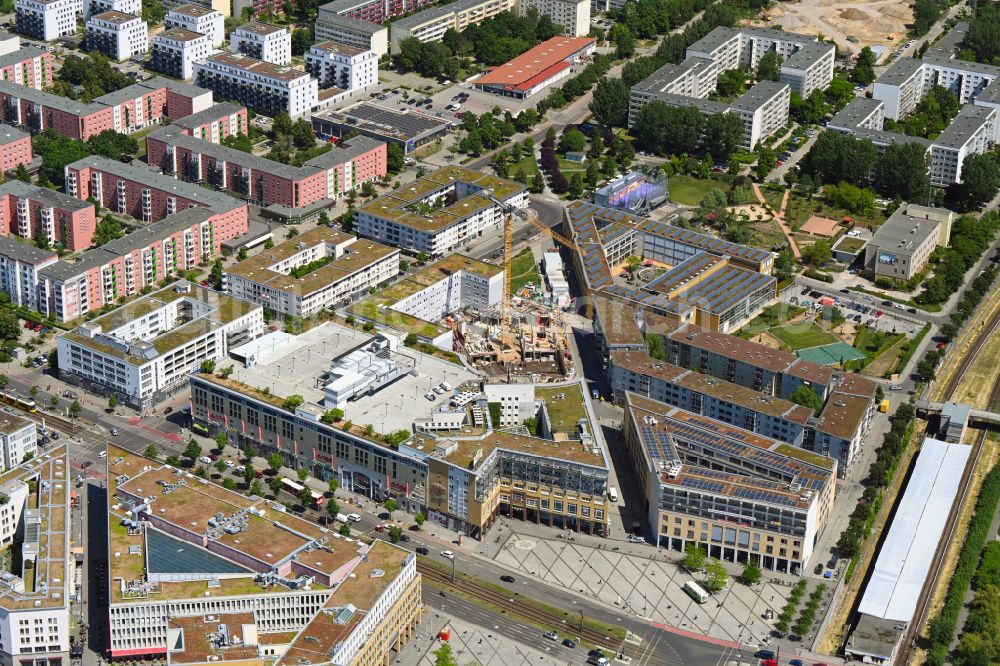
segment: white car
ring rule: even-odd
[[[445,550],[440,553],[442,557],[449,559],[454,559],[454,553],[449,550]]]
[[[352,522],[359,522],[361,521],[361,517],[359,514],[355,513],[351,513],[347,515],[348,520]]]
[[[235,464],[232,460],[226,459],[225,458],[224,463],[227,467],[232,468],[236,465]]]
[[[211,464],[212,462],[211,458],[207,456],[200,456],[199,461],[205,464]]]
[[[426,399],[429,401],[433,402],[436,398],[435,394],[432,392],[428,392],[424,394]]]
[[[105,458],[107,455],[107,451],[105,450],[103,450],[98,453],[98,457],[101,458]]]

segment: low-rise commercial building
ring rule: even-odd
[[[563,26],[565,35],[572,37],[583,37],[589,34],[591,29],[591,0],[518,0],[520,16],[526,16],[529,10],[535,9],[539,15],[548,16],[554,23]]]
[[[20,554],[0,583],[0,633],[5,639],[0,650],[0,657],[5,663],[38,666],[70,663],[70,604],[76,589],[73,583],[76,569],[70,556],[71,533],[70,512],[70,478],[72,473],[65,448],[59,446],[36,458],[29,464],[19,464],[0,476],[0,491],[7,500],[0,508],[0,544]]]
[[[59,258],[54,252],[41,249],[5,234],[0,236],[0,289],[10,297],[10,302],[17,307],[24,307],[34,310],[39,310],[39,301],[45,291],[39,272],[46,267],[55,264]]]
[[[112,658],[159,657],[175,664],[227,663],[248,665],[274,661],[279,664],[382,664],[413,632],[422,614],[420,575],[416,571],[416,554],[384,541],[362,544],[276,508],[281,505],[230,491],[219,486],[189,482],[178,470],[115,447],[108,448],[108,580],[109,652]],[[145,496],[150,488],[157,490],[154,497]]]
[[[916,204],[904,204],[897,209],[884,224],[880,226],[865,248],[864,269],[875,278],[886,277],[904,282],[923,270],[935,248],[948,246],[950,239],[950,234],[954,213],[946,209],[921,206]]]
[[[390,36],[392,53],[399,53],[400,43],[406,39],[413,38],[425,43],[440,41],[447,30],[451,29],[460,32],[470,25],[477,25],[487,19],[508,11],[517,11],[517,0],[457,0],[451,4],[435,6],[404,17],[393,22]]]
[[[694,323],[706,328],[724,332],[736,330],[755,316],[775,299],[776,279],[770,275],[773,258],[771,253],[671,225],[667,222],[635,217],[622,211],[577,201],[565,208],[571,236],[579,249],[573,253],[574,267],[581,287],[590,298],[610,298],[641,308],[673,324]],[[669,269],[641,286],[627,282],[623,273],[626,262],[630,256],[643,257],[653,265]]]
[[[15,169],[18,165],[29,164],[32,160],[32,147],[30,135],[12,126],[0,124],[0,171],[5,172]]]
[[[153,70],[172,77],[184,80],[189,80],[193,78],[194,63],[207,57],[212,49],[210,36],[180,28],[171,28],[157,34],[152,41],[149,67]]]
[[[0,234],[17,236],[22,239],[38,241],[44,239],[51,245],[74,252],[79,252],[91,246],[96,228],[94,205],[71,196],[47,188],[17,180],[9,180],[0,185]]]
[[[251,23],[239,26],[230,33],[230,48],[235,53],[240,53],[262,61],[278,65],[287,65],[291,63],[291,32],[288,28],[257,22]]]
[[[113,60],[125,60],[148,51],[148,26],[140,17],[113,11],[92,15],[87,22],[86,31],[87,49],[101,53]]]
[[[61,37],[74,34],[77,26],[77,17],[82,14],[82,3],[78,0],[16,0],[14,5],[15,19],[15,29],[18,33],[38,40],[49,41],[55,40]]]
[[[288,316],[309,317],[326,308],[334,308],[347,304],[355,295],[366,292],[399,274],[399,251],[392,248],[325,227],[318,227],[229,268],[223,275],[225,291],[232,296],[268,307],[272,311]],[[312,267],[308,273],[301,272]]]
[[[364,183],[382,178],[387,172],[387,152],[385,144],[365,137],[358,137],[341,142],[337,146],[297,167],[258,157],[233,148],[192,136],[182,128],[170,126],[147,136],[147,161],[158,166],[167,174],[175,175],[185,181],[209,183],[223,189],[237,193],[261,207],[281,206],[288,210],[286,217],[300,217],[322,204],[332,202],[362,187]]]
[[[230,349],[258,337],[264,331],[263,308],[181,280],[60,335],[57,339],[60,377],[88,382],[94,390],[118,396],[120,400],[144,410],[151,407],[171,393],[185,386],[190,373],[200,367],[203,361],[214,361],[226,357]]]
[[[334,42],[325,42],[312,45],[304,57],[306,71],[317,80],[320,88],[334,87],[347,91],[363,90],[378,83],[378,56],[372,51]]]
[[[224,17],[223,13],[209,7],[196,4],[186,4],[170,10],[167,14],[164,21],[165,26],[169,28],[180,28],[188,31],[202,34],[208,36],[211,48],[216,48],[222,45],[225,39]]]
[[[359,234],[394,246],[438,257],[457,251],[485,233],[501,231],[506,212],[486,197],[486,193],[505,204],[519,208],[528,207],[527,188],[520,184],[459,167],[442,168],[388,194],[382,196],[355,210],[355,227]]]
[[[338,110],[323,111],[312,115],[311,122],[315,133],[341,137],[350,134],[358,134],[385,142],[399,145],[406,154],[419,147],[440,139],[453,127],[453,121],[421,113],[408,109],[401,111],[366,102],[362,102],[353,106]]]
[[[257,112],[272,116],[284,111],[294,118],[307,114],[318,103],[318,86],[316,80],[303,71],[284,66],[280,66],[237,53],[226,53],[212,56],[194,65],[195,84],[213,91],[221,98],[238,101]]]
[[[833,507],[837,473],[835,460],[634,394],[625,393],[624,438],[629,461],[636,473],[658,544],[683,553],[689,543],[703,547],[709,556],[741,563],[752,562],[765,569],[800,575],[808,566],[816,543],[825,530]]]
[[[474,82],[476,88],[499,95],[523,99],[531,96],[571,74],[573,65],[596,49],[596,40],[592,38],[563,36],[551,38],[510,61],[492,69],[477,78]]]

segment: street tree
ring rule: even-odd
[[[267,461],[272,474],[277,474],[284,463],[283,457],[278,453],[271,453],[268,458]]]
[[[595,118],[599,123],[612,127],[625,127],[628,121],[629,89],[625,82],[618,78],[604,78],[599,81],[594,89],[589,107]]]
[[[739,147],[743,140],[744,124],[741,118],[735,114],[721,113],[708,117],[704,123],[704,142],[708,151],[717,162],[726,162]]]
[[[192,438],[189,441],[184,451],[183,455],[192,460],[198,459],[202,454],[202,446],[197,441]]]

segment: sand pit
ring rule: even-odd
[[[843,2],[839,0],[803,0],[799,2],[780,2],[763,15],[766,20],[754,21],[756,25],[813,35],[821,34],[835,41],[842,52],[857,53],[865,46],[881,45],[891,47],[901,44],[907,37],[907,24],[913,21],[912,3],[895,0],[877,0],[854,2]],[[857,41],[848,41],[849,36]]]
[[[837,231],[840,221],[829,218],[816,215],[812,215],[802,226],[799,231],[803,233],[807,233],[814,236],[827,237],[832,237]]]

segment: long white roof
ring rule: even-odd
[[[871,578],[859,607],[859,612],[894,621],[907,622],[911,621],[933,557],[948,519],[971,449],[969,445],[951,444],[928,437],[924,442],[913,472],[879,555]]]

